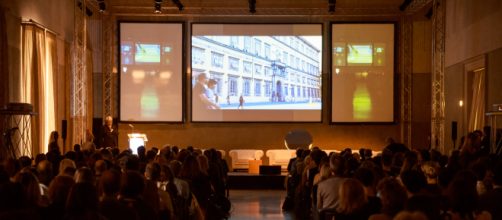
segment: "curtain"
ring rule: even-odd
[[[22,72],[20,76],[22,85],[20,88],[21,96],[21,101],[33,104],[34,110],[38,115],[34,117],[32,126],[33,142],[33,154],[47,151],[50,133],[56,129],[55,122],[55,103],[54,84],[56,72],[56,39],[55,35],[39,27],[29,24],[23,24],[22,31],[23,40],[22,41]]]
[[[485,73],[484,69],[474,71],[474,74],[472,86],[472,100],[468,127],[469,131],[479,130],[483,130],[485,115]]]

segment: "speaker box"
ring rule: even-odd
[[[67,136],[67,120],[62,120],[62,129],[61,136],[63,140],[66,140]]]
[[[261,165],[259,168],[259,174],[264,175],[280,175],[281,173],[281,166],[279,165],[268,166],[266,165]]]

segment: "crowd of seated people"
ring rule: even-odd
[[[5,158],[1,160],[0,169],[0,219],[52,219],[75,219],[144,220],[167,219],[187,220],[194,219],[226,219],[229,214],[229,202],[225,196],[226,182],[228,167],[216,149],[202,151],[189,147],[183,149],[167,146],[161,149],[153,148],[147,151],[143,146],[138,149],[138,155],[133,155],[129,149],[121,152],[116,148],[81,150],[77,144],[73,150],[62,154],[56,143],[51,143],[49,153],[36,155],[33,159],[25,156],[17,158]],[[226,202],[225,207],[222,208],[221,201]]]
[[[491,154],[485,150],[487,141],[483,141],[482,132],[476,131],[466,135],[460,149],[455,149],[449,157],[435,150],[413,150],[391,140],[379,155],[371,155],[371,151],[363,149],[354,154],[350,148],[337,153],[328,154],[318,147],[310,149],[298,149],[295,157],[288,166],[287,195],[283,205],[283,210],[293,212],[297,219],[343,220],[348,219],[355,220],[364,219],[377,220],[410,219],[449,220],[502,219],[502,161],[499,156]]]

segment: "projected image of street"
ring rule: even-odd
[[[321,109],[321,72],[320,74],[322,36],[192,36],[192,45],[193,88],[197,89],[198,84],[207,89],[205,93],[213,105],[205,108],[216,109]]]

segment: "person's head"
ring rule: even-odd
[[[343,175],[345,171],[345,160],[339,155],[333,154],[330,158],[330,168],[331,168],[334,175],[337,176],[343,176]]]
[[[418,211],[414,212],[405,211],[401,211],[392,219],[395,220],[428,220],[427,216],[423,214],[424,213]]]
[[[25,168],[15,175],[14,182],[17,183],[21,184],[23,192],[23,197],[27,205],[32,206],[37,206],[41,195],[40,188],[38,180],[34,174],[28,169],[30,168]]]
[[[48,186],[51,180],[52,180],[53,172],[52,163],[47,160],[43,160],[39,162],[36,167],[38,175],[39,181],[45,185]]]
[[[337,211],[343,214],[350,214],[355,212],[361,209],[367,202],[367,197],[366,197],[363,185],[356,179],[349,178],[344,181],[339,189],[339,205]]]
[[[323,160],[323,162],[321,162],[320,169],[320,179],[321,181],[329,178],[332,176],[332,171],[331,169],[328,161]]]
[[[377,194],[380,198],[382,203],[382,213],[392,216],[396,215],[399,211],[403,210],[405,203],[407,199],[407,194],[406,190],[399,182],[399,181],[392,177],[383,178],[379,183],[377,187]]]
[[[99,176],[103,174],[103,172],[107,170],[107,163],[103,160],[97,160],[95,164],[94,165],[94,172],[96,176]]]
[[[146,179],[148,180],[155,181],[159,181],[161,174],[161,167],[158,163],[154,162],[149,162],[151,163],[148,163],[145,169],[145,173],[144,174]]]
[[[197,77],[197,82],[198,82],[202,84],[206,84],[208,80],[207,74],[205,73],[200,73]]]
[[[203,173],[207,173],[208,169],[209,169],[209,165],[208,158],[204,155],[198,155],[197,158],[198,163],[199,161],[199,165],[201,169],[201,170]]]
[[[196,157],[197,156],[190,155],[186,157],[181,168],[179,176],[182,178],[187,179],[192,179],[197,176],[202,175],[203,172],[202,171],[200,167],[200,165]]]
[[[98,197],[96,188],[92,184],[88,183],[76,183],[71,188],[67,199],[66,206],[66,212],[75,215],[81,215],[87,212],[92,211],[97,211],[98,207]]]
[[[213,79],[209,79],[208,83],[207,84],[208,88],[213,89],[214,89],[217,83],[217,81]]]
[[[146,148],[143,146],[139,146],[137,149],[138,156],[143,157],[147,156],[146,155]]]
[[[144,189],[145,185],[143,176],[137,171],[130,171],[130,170],[125,172],[122,176],[120,191],[120,195],[125,198],[136,199],[141,195]]]
[[[59,175],[68,175],[68,173],[66,173],[68,168],[70,168],[74,170],[76,170],[76,165],[74,161],[69,159],[62,159],[59,165]],[[69,175],[69,176],[73,177],[73,174]]]
[[[478,194],[476,188],[476,178],[475,174],[471,171],[467,170],[463,170],[458,172],[448,186],[446,193],[451,211],[459,214],[463,217],[470,214],[477,209]]]
[[[52,131],[49,138],[49,143],[53,142],[57,142],[59,137],[59,135],[57,131]]]
[[[366,187],[374,187],[375,185],[375,176],[373,172],[370,168],[363,167],[359,167],[354,174],[354,178],[358,180]]]
[[[403,184],[407,190],[410,194],[416,194],[418,193],[426,187],[427,183],[426,178],[422,172],[415,170],[408,170],[403,172],[402,172],[400,176]]]
[[[434,161],[427,161],[421,165],[421,169],[427,179],[428,182],[431,183],[436,182],[439,174],[439,168],[440,168],[438,163]]]
[[[76,170],[74,177],[76,183],[88,183],[92,185],[95,183],[95,179],[92,170],[86,167],[82,167]]]
[[[181,170],[182,164],[181,162],[176,160],[173,160],[169,162],[169,167],[173,173],[173,174],[175,177],[179,176],[179,174]]]
[[[118,193],[120,189],[121,179],[121,174],[118,170],[114,169],[111,169],[106,171],[101,175],[100,182],[100,186],[102,191],[105,196],[116,196]]]
[[[113,117],[111,116],[106,116],[105,119],[105,125],[107,126],[111,126],[113,123]]]
[[[52,202],[56,207],[60,207],[65,205],[70,190],[75,183],[72,177],[61,175],[63,176],[56,176],[50,184],[48,188],[48,193],[49,197]]]

